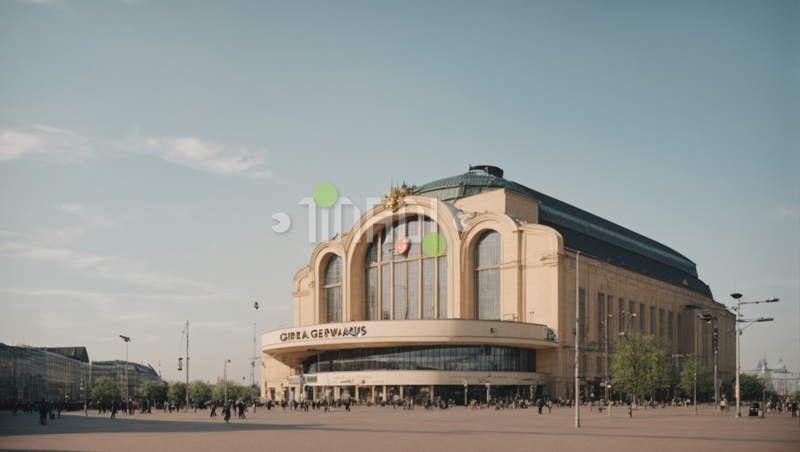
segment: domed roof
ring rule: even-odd
[[[435,198],[447,203],[453,203],[459,199],[501,189],[505,189],[539,201],[539,223],[552,227],[562,234],[566,246],[602,258],[621,266],[692,290],[712,298],[710,288],[698,278],[695,264],[676,251],[660,243],[585,211],[505,178],[503,170],[495,166],[483,165],[470,165],[468,172],[412,187],[413,194]]]

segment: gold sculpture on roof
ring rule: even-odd
[[[412,190],[404,184],[399,188],[395,187],[391,187],[390,194],[382,196],[381,201],[382,205],[387,209],[396,212],[403,204],[403,198],[412,194]]]

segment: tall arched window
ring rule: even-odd
[[[341,285],[342,281],[341,260],[340,256],[332,256],[329,260],[325,269],[323,281],[323,289],[325,294],[326,306],[326,322],[342,322],[342,304]]]
[[[478,241],[475,250],[475,296],[477,319],[484,320],[500,320],[500,235],[494,231],[486,232]]]
[[[370,320],[447,318],[446,297],[447,293],[446,245],[442,240],[430,250],[432,255],[426,254],[422,248],[422,240],[430,234],[440,234],[437,225],[432,219],[422,216],[411,216],[394,222],[378,233],[367,248],[365,264],[364,319]]]

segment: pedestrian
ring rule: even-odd
[[[224,422],[228,423],[231,416],[231,408],[233,404],[233,403],[232,399],[229,399],[225,404],[223,408]]]
[[[111,405],[110,412],[111,410],[111,419],[115,419],[116,413],[117,413],[118,405],[116,400],[114,400]]]
[[[39,405],[39,412],[40,416],[39,423],[41,425],[47,425],[47,418],[48,408],[49,406],[44,398],[42,400]]]
[[[214,418],[217,416],[216,411],[216,403],[217,402],[213,401],[211,403],[211,409],[210,418]]]
[[[542,413],[543,403],[541,399],[537,399],[538,414],[541,415]]]

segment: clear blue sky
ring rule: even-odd
[[[470,163],[504,167],[507,178],[587,210],[668,245],[693,260],[718,301],[728,304],[734,289],[750,300],[779,296],[781,303],[746,307],[746,317],[775,316],[773,323],[754,325],[743,334],[742,367],[751,369],[766,351],[771,365],[781,356],[792,371],[800,371],[800,43],[798,1],[504,1],[302,2],[106,0],[0,0],[0,342],[49,346],[85,345],[93,360],[122,359],[126,350],[119,334],[130,336],[130,360],[159,365],[165,379],[184,379],[176,369],[182,325],[191,319],[192,378],[214,381],[228,358],[232,378],[247,376],[253,338],[254,300],[259,333],[292,323],[292,277],[310,258],[307,208],[298,204],[321,182],[329,182],[363,210],[367,199],[387,193],[392,180],[419,184],[465,171]],[[293,226],[281,235],[271,229],[275,212],[287,213]]]

